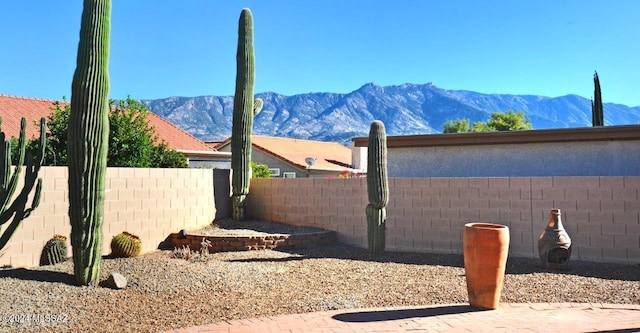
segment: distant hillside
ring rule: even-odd
[[[531,120],[535,129],[591,126],[591,100],[575,95],[570,95],[553,98],[529,95],[483,94],[470,91],[445,90],[430,84],[407,84],[383,87],[370,83],[348,94],[322,93],[312,93],[286,96],[271,92],[256,94],[265,101],[263,109],[254,120],[254,134],[349,143],[353,136],[367,136],[371,121],[378,119],[384,121],[388,135],[425,134],[441,132],[444,121],[461,118],[470,119],[472,123],[476,121],[486,121],[492,112],[509,110],[524,111]],[[143,101],[153,112],[165,118],[186,131],[205,141],[218,141],[230,136],[233,107],[233,96],[201,96],[197,97],[174,97]],[[640,123],[640,107],[629,107],[624,105],[605,103],[604,108],[605,125],[623,125]]]

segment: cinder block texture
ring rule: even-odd
[[[112,237],[120,232],[127,231],[141,238],[144,252],[153,251],[170,234],[181,229],[196,229],[212,222],[216,213],[213,187],[214,185],[212,169],[153,169],[131,168],[108,168],[105,182],[106,186],[103,231],[103,254],[108,254],[110,250],[109,245]],[[39,175],[43,180],[42,198],[40,205],[29,218],[25,219],[9,242],[7,251],[0,259],[0,266],[9,265],[13,267],[30,267],[37,266],[42,247],[55,234],[61,234],[69,238],[71,229],[68,217],[68,175],[66,167],[43,167]]]
[[[546,227],[551,209],[561,209],[563,223],[573,242],[572,260],[584,260],[627,263],[640,263],[640,257],[634,254],[640,253],[640,177],[582,177],[544,177],[398,178],[390,179],[390,199],[387,208],[387,250],[448,253],[462,253],[462,229],[466,222],[487,222],[507,225],[512,229],[510,255],[537,258],[537,238]],[[366,183],[357,179],[314,179],[313,188],[306,188],[306,193],[296,189],[298,182],[285,179],[257,179],[252,182],[252,191],[249,195],[251,206],[260,208],[251,210],[253,218],[299,225],[311,225],[338,232],[339,241],[366,248],[365,208],[366,204]],[[300,205],[314,205],[306,210],[290,206],[290,201]],[[339,190],[347,186],[349,191]]]

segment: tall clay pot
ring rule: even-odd
[[[488,223],[469,223],[465,225],[463,236],[464,261],[467,287],[469,302],[472,307],[483,309],[496,309],[500,299],[504,278],[510,238],[508,226]]]

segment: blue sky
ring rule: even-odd
[[[235,80],[235,55],[237,44],[237,21],[242,7],[252,8],[255,25],[256,74],[255,92],[273,91],[287,95],[311,92],[350,92],[369,82],[385,85],[432,82],[444,89],[477,91],[484,93],[531,94],[555,97],[573,93],[590,99],[593,94],[593,71],[599,72],[604,101],[640,107],[640,0],[486,0],[482,1],[408,0],[239,1],[223,0],[113,0],[110,69],[111,98],[153,99],[174,96],[233,95]],[[21,0],[0,2],[0,46],[0,94],[53,99],[69,97],[77,50],[82,1]]]

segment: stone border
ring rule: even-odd
[[[183,236],[178,233],[170,233],[169,238],[170,244],[175,248],[181,248],[186,245],[193,251],[200,251],[201,242],[204,238],[211,242],[210,253],[220,252],[241,251],[260,250],[269,249],[273,250],[278,249],[286,250],[295,249],[304,249],[333,244],[337,242],[337,233],[334,231],[323,231],[303,234],[274,234],[255,236],[217,236],[194,234],[188,234]]]

